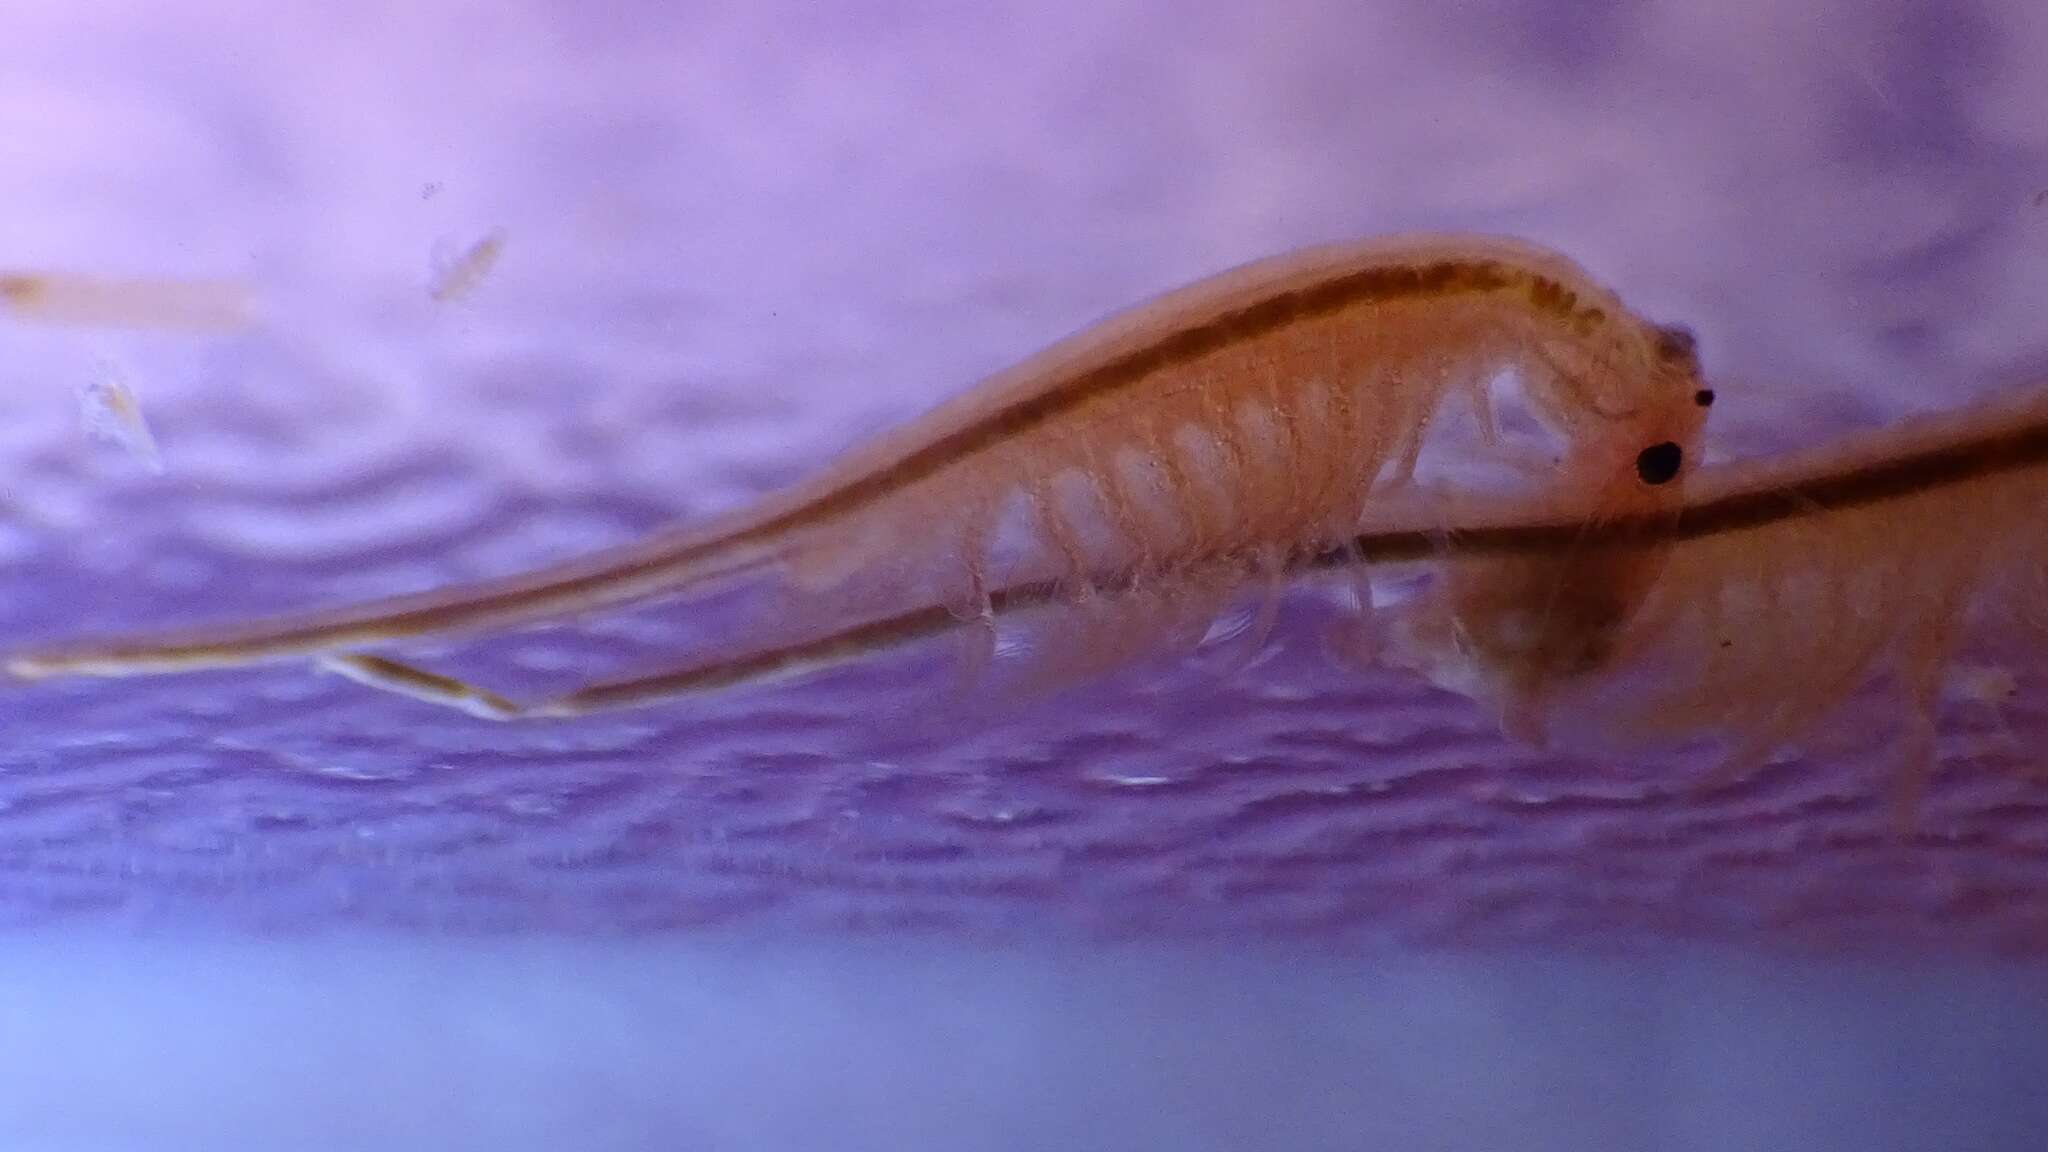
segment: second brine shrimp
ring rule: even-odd
[[[1665,440],[1652,436],[1592,438],[1574,447],[1533,506],[1537,517],[1588,525],[1587,539],[1547,553],[1476,559],[1447,556],[1436,562],[1434,579],[1426,594],[1401,609],[1388,626],[1383,660],[1420,673],[1439,685],[1494,706],[1504,731],[1527,742],[1543,742],[1547,696],[1553,688],[1604,667],[1638,607],[1656,583],[1669,556],[1669,527],[1684,503],[1678,477],[1696,460],[1704,412],[1714,401],[1713,390],[1700,387],[1691,392],[1692,413],[1665,413]],[[1699,372],[1692,336],[1676,327],[1662,332],[1662,353],[1677,379],[1697,379]],[[1629,531],[1599,530],[1624,524],[1636,526]]]
[[[496,716],[513,710],[443,679],[351,651],[410,638],[516,626],[678,593],[715,581],[780,572],[798,589],[852,588],[864,599],[930,598],[986,615],[988,590],[1000,582],[1048,581],[1074,602],[1100,598],[1100,572],[1119,572],[1116,596],[1166,595],[1275,572],[1346,537],[1375,508],[1413,489],[1414,473],[1432,422],[1455,401],[1494,443],[1493,385],[1512,377],[1524,407],[1558,444],[1557,457],[1531,481],[1562,510],[1594,517],[1677,509],[1709,401],[1688,334],[1641,318],[1564,256],[1504,237],[1417,235],[1316,247],[1242,266],[1111,317],[996,375],[903,428],[853,450],[808,482],[707,523],[519,577],[292,617],[22,655],[9,664],[16,675],[123,675],[339,655],[357,677]],[[1530,693],[1551,666],[1568,665],[1629,609],[1657,562],[1654,548],[1533,561],[1504,582],[1498,565],[1467,581],[1454,566],[1406,628],[1408,658],[1450,678],[1486,668],[1504,696]]]

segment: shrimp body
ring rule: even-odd
[[[190,329],[235,329],[251,323],[253,309],[248,289],[235,282],[164,279],[142,280],[106,279],[59,272],[0,272],[0,314],[46,324],[111,327]]]
[[[452,303],[467,297],[478,288],[494,269],[501,258],[508,234],[502,227],[491,231],[458,255],[444,262],[437,262],[428,289],[430,298],[439,303]]]
[[[1672,475],[1646,484],[1635,461],[1659,444],[1689,454],[1699,427],[1690,341],[1637,317],[1565,257],[1516,240],[1422,234],[1314,248],[1242,266],[1107,319],[994,376],[918,420],[849,453],[808,482],[705,524],[524,576],[257,624],[17,657],[16,675],[133,674],[313,655],[410,637],[524,624],[685,591],[707,582],[780,569],[808,588],[846,581],[981,608],[997,579],[1051,579],[1087,596],[1094,571],[1128,571],[1134,584],[1166,585],[1223,557],[1279,569],[1348,535],[1375,501],[1410,478],[1429,425],[1449,393],[1462,393],[1490,427],[1489,386],[1512,372],[1528,407],[1564,444],[1558,475],[1565,499],[1613,511],[1678,499]]]

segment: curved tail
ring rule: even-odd
[[[6,661],[9,674],[29,679],[66,675],[121,676],[222,667],[310,656],[338,649],[529,623],[611,608],[750,573],[777,561],[784,546],[783,534],[762,531],[765,525],[751,517],[740,523],[725,522],[666,534],[516,576],[329,609],[184,632],[111,639],[15,655]]]

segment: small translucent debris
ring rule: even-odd
[[[0,273],[0,310],[21,319],[48,324],[119,328],[227,329],[246,327],[252,319],[251,294],[238,282],[164,279],[107,279],[63,273]]]
[[[91,379],[79,388],[81,411],[87,431],[98,440],[119,445],[151,472],[161,474],[164,469],[160,453],[133,391],[119,371],[111,365],[102,365]]]
[[[1974,707],[1989,719],[1992,732],[1965,738],[1959,751],[1966,755],[2017,754],[2024,748],[2007,719],[2006,708],[2020,693],[2019,678],[2011,669],[1999,666],[1966,665],[1950,670],[1944,686],[1944,694],[1948,699]]]
[[[1134,789],[1145,789],[1166,786],[1174,782],[1171,777],[1152,775],[1124,774],[1112,774],[1098,779],[1113,786]]]
[[[2018,695],[2018,678],[2012,670],[1999,666],[1959,666],[1949,673],[1947,685],[1949,695],[1962,701],[1994,705],[2010,700]]]
[[[432,199],[442,191],[442,184],[437,181],[431,181],[423,184],[420,193],[420,197],[423,201]]]
[[[493,269],[500,258],[506,241],[504,228],[494,229],[461,254],[451,259],[435,261],[437,267],[430,285],[430,296],[434,301],[446,303],[462,299],[474,291]]]

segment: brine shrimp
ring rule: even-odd
[[[1509,238],[1421,235],[1317,247],[1241,266],[1098,322],[840,459],[811,480],[711,521],[527,575],[301,616],[20,655],[9,663],[16,676],[147,674],[305,657],[373,683],[487,715],[527,714],[492,695],[357,649],[392,642],[554,620],[756,576],[776,576],[807,595],[852,587],[865,600],[936,601],[961,621],[987,620],[1001,608],[998,587],[1033,587],[1044,604],[1185,621],[1258,574],[1281,574],[1350,537],[1375,509],[1416,496],[1415,470],[1432,423],[1453,397],[1474,415],[1486,445],[1495,442],[1493,385],[1511,377],[1523,408],[1559,445],[1554,467],[1531,479],[1563,514],[1597,519],[1660,515],[1679,506],[1708,400],[1688,334],[1641,319],[1564,256]],[[1626,615],[1644,579],[1640,546],[1623,557],[1588,552],[1535,564],[1517,577],[1548,604],[1532,614],[1453,579],[1438,602],[1457,625],[1454,638],[1413,635],[1412,650],[1452,641],[1499,663],[1525,663],[1516,692],[1562,658],[1552,637],[1583,637]],[[1609,581],[1596,596],[1588,573]]]
[[[89,434],[100,440],[119,445],[151,472],[160,474],[163,470],[161,453],[141,409],[141,403],[123,373],[111,363],[102,363],[79,388],[81,415]]]
[[[246,287],[236,282],[165,279],[114,279],[55,272],[31,273],[0,273],[0,313],[44,324],[135,328],[228,329],[246,326],[253,318],[252,298]]]
[[[504,228],[492,230],[459,254],[447,259],[435,259],[429,286],[429,297],[437,303],[454,303],[473,293],[494,270],[501,258],[508,238]]]
[[[1733,784],[1809,731],[1867,686],[1883,681],[1897,697],[1888,738],[1899,767],[1895,812],[1904,823],[1938,765],[1936,725],[1948,672],[1969,640],[2048,639],[2048,535],[2039,511],[2048,500],[2048,389],[2033,387],[1949,413],[1926,416],[1788,456],[1730,463],[1701,473],[1675,528],[1663,575],[1636,615],[1613,671],[1629,687],[1606,698],[1601,727],[1624,740],[1714,733],[1731,742],[1712,782]]]
[[[1736,785],[1868,686],[1888,684],[1897,699],[1873,731],[1895,758],[1894,832],[1909,832],[1921,793],[1938,770],[1937,715],[1943,707],[1990,710],[1995,729],[2009,737],[2001,709],[2020,694],[2022,680],[2011,668],[1954,665],[1972,638],[2039,647],[2048,633],[2048,388],[2039,388],[1788,454],[1701,467],[1691,478],[1681,508],[1641,507],[1588,518],[1537,494],[1459,499],[1446,508],[1375,510],[1359,534],[1298,561],[1289,576],[1419,567],[1435,578],[1413,611],[1407,643],[1440,643],[1439,682],[1486,701],[1536,666],[1541,693],[1524,700],[1536,723],[1580,709],[1595,737],[1628,746],[1711,737],[1723,740],[1721,762],[1691,790],[1698,794]],[[491,716],[567,716],[755,685],[838,665],[971,626],[944,604],[927,604],[798,641],[664,671],[601,682],[550,700],[524,705],[374,657],[333,653],[328,666],[354,678]],[[1003,623],[1071,610],[1058,581],[1034,581],[990,589],[989,618]],[[1599,595],[1600,578],[1617,574],[1649,584],[1626,611]],[[1093,574],[1104,596],[1118,596],[1133,574],[1127,569]],[[1545,627],[1528,630],[1532,606],[1585,597],[1591,602],[1536,617]]]
[[[1441,682],[1484,700],[1544,651],[1545,694],[1526,702],[1543,714],[1586,717],[1594,738],[1627,746],[1710,737],[1724,740],[1720,763],[1690,790],[1701,794],[1737,784],[1868,686],[1888,684],[1897,698],[1872,734],[1887,743],[1896,762],[1895,831],[1908,832],[1920,793],[1938,770],[1937,713],[1943,707],[1990,710],[1997,730],[2008,733],[2001,710],[2021,692],[2021,677],[2005,666],[1954,666],[1971,639],[2035,647],[2048,638],[2048,398],[2042,387],[1781,456],[1706,465],[1691,477],[1684,505],[1583,518],[1536,495],[1462,498],[1447,508],[1376,510],[1359,534],[1299,561],[1288,575],[1302,577],[1421,567],[1444,592],[1418,618],[1443,624],[1440,638],[1486,634],[1469,626],[1491,620],[1504,639],[1517,637],[1516,615],[1559,594],[1544,586],[1561,570],[1597,577],[1608,560],[1648,553],[1657,573],[1631,612],[1599,606],[1550,615],[1546,646],[1453,644]],[[361,680],[491,716],[567,716],[773,682],[949,634],[971,624],[943,604],[926,604],[808,638],[669,670],[597,683],[556,698],[524,705],[374,657],[331,654],[328,666]],[[990,618],[1003,623],[1071,610],[1058,582],[1038,580],[991,589]],[[1107,596],[1119,595],[1132,573],[1104,570],[1092,578]]]

